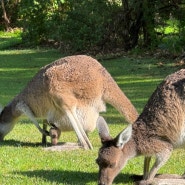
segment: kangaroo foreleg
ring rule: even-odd
[[[148,178],[149,172],[150,168],[149,170],[150,165],[151,157],[147,156],[146,158],[145,156],[144,163],[143,176],[143,178],[144,180]]]
[[[47,136],[44,134],[42,134],[42,144],[43,146],[47,146]],[[48,124],[47,120],[43,120],[43,129],[46,133],[47,131],[47,124]]]
[[[49,135],[49,132],[45,130],[44,130],[40,127],[38,122],[35,117],[33,113],[30,109],[25,103],[22,102],[17,105],[19,110],[25,114],[35,125],[41,133],[47,136]]]
[[[172,150],[172,145],[171,147],[164,148],[166,147],[163,148],[165,149],[156,155],[156,160],[152,168],[149,173],[148,178],[147,176],[147,180],[150,180],[154,178],[158,170],[167,162],[170,157]]]

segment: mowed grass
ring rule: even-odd
[[[21,31],[22,30],[19,29],[15,30],[11,32],[6,32],[0,31],[0,50],[3,50],[10,47],[13,47],[20,44],[22,42],[21,37]]]
[[[25,117],[21,117],[18,121],[13,131],[6,136],[5,141],[0,143],[0,184],[5,185],[53,185],[57,184],[66,185],[81,185],[86,184],[93,185],[97,184],[98,174],[98,167],[95,162],[101,143],[96,130],[88,136],[94,148],[93,150],[81,150],[57,152],[45,151],[41,145],[41,135],[32,122]],[[130,58],[124,57],[119,59],[109,60],[100,60],[101,64],[107,69],[114,78],[120,87],[131,100],[139,112],[141,112],[147,100],[161,80],[171,73],[182,67],[180,66],[176,67],[174,61],[162,60],[150,58]],[[10,50],[0,51],[0,102],[4,107],[17,94],[24,88],[27,83],[41,67],[63,56],[62,54],[55,50],[39,50]],[[134,183],[130,176],[133,174],[142,174],[143,170],[143,157],[139,157],[129,161],[127,165],[115,179],[114,184],[123,184],[130,185]],[[184,169],[185,151],[178,149],[173,154],[169,161],[161,169],[158,173],[171,173],[184,174]],[[107,112],[102,114],[109,124],[110,132],[113,137],[117,135],[127,124],[123,117],[112,107],[108,105]],[[66,133],[62,133],[60,140],[62,142],[76,142],[77,138],[73,131]]]

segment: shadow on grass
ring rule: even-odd
[[[0,36],[0,50],[3,50],[12,48],[20,44],[21,43],[21,39],[19,38],[14,37],[2,38]]]
[[[93,173],[77,171],[73,171],[47,170],[38,170],[34,171],[32,171],[18,172],[15,173],[26,176],[30,178],[32,178],[34,177],[43,179],[48,182],[55,183],[59,184],[57,183],[80,185],[86,184],[91,182],[93,183],[97,183],[98,181],[98,173]],[[123,184],[128,183],[132,181],[132,175],[130,174],[119,174],[114,181],[114,184],[122,183]]]
[[[11,139],[9,140],[5,140],[0,142],[0,146],[6,146],[21,147],[41,147],[42,145],[41,141],[39,144],[39,142],[37,143],[24,142],[16,140]],[[49,144],[48,145],[49,147]]]

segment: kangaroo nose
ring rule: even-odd
[[[103,182],[98,182],[98,185],[107,185]]]

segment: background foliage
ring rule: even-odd
[[[1,24],[0,29],[8,30],[15,27],[23,27],[23,32],[22,37],[24,42],[28,45],[32,45],[44,43],[52,43],[64,51],[76,52],[77,51],[93,51],[95,52],[124,50],[125,51],[131,50],[135,48],[160,49],[176,55],[184,51],[185,33],[185,16],[184,12],[185,8],[185,0],[166,0],[162,1],[158,0],[95,0],[33,0],[26,1],[20,0],[1,0],[4,4],[4,10],[1,5],[0,12],[2,16],[0,19]],[[4,17],[6,11],[7,19]]]

